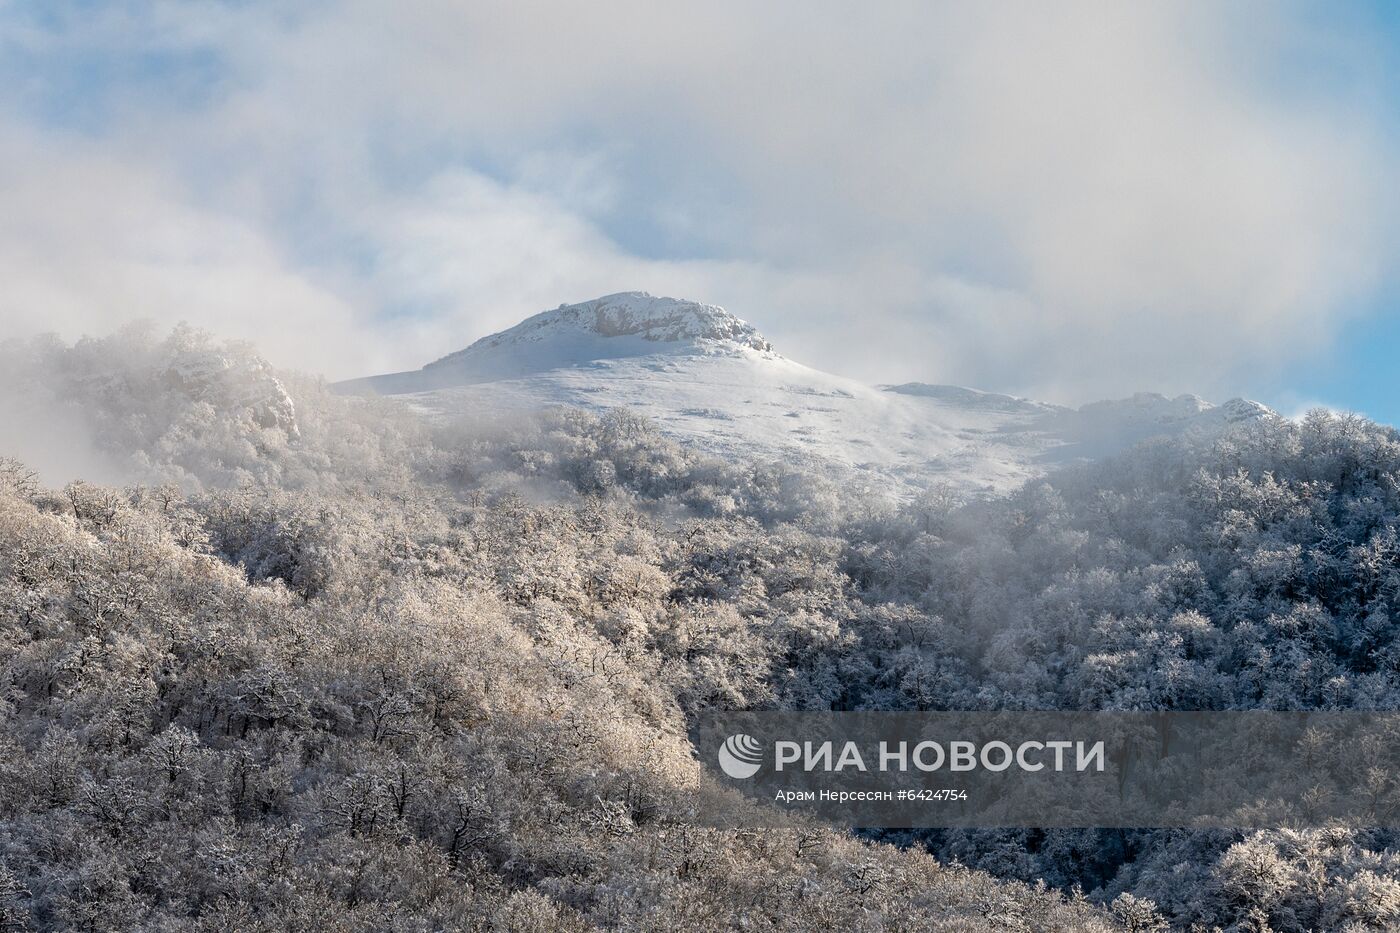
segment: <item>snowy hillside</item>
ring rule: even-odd
[[[348,388],[369,388],[381,394],[402,394],[514,378],[607,359],[661,355],[722,355],[744,350],[772,356],[772,347],[753,326],[714,306],[633,292],[617,294],[536,314],[508,330],[486,337],[417,371],[373,377],[344,384]]]
[[[630,292],[547,311],[417,370],[341,383],[339,390],[400,396],[432,418],[479,411],[508,412],[560,405],[599,410],[623,406],[647,415],[668,435],[720,456],[797,461],[854,471],[903,488],[941,482],[971,489],[1007,489],[1062,463],[1101,456],[1155,435],[1221,428],[1271,414],[1265,407],[1238,399],[1218,408],[1190,395],[1172,399],[1149,393],[1074,409],[959,387],[917,384],[876,387],[813,369],[780,355],[753,326],[715,306]]]

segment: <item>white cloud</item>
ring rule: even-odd
[[[251,340],[279,353],[283,364],[300,362],[308,369],[332,368],[339,362],[331,354],[354,346],[360,326],[352,305],[285,262],[274,238],[234,217],[201,209],[160,173],[101,154],[85,153],[71,140],[25,138],[13,133],[0,137],[0,177],[5,178],[0,228],[0,315],[7,335],[53,331],[71,340],[86,333],[105,333],[128,321],[146,318],[167,326],[186,319],[225,336]],[[364,353],[352,365],[371,362]]]
[[[1069,400],[1141,389],[1231,394],[1324,346],[1356,305],[1390,276],[1393,200],[1385,177],[1394,152],[1373,111],[1341,81],[1305,94],[1278,79],[1300,57],[1318,72],[1364,79],[1365,37],[1343,33],[1314,39],[1287,6],[1203,4],[740,4],[355,2],[288,10],[280,5],[140,4],[42,41],[105,47],[127,43],[207,50],[222,75],[204,107],[163,109],[144,87],[112,92],[112,126],[87,159],[44,161],[28,184],[35,190],[84,190],[53,209],[27,251],[6,250],[34,307],[55,308],[75,324],[142,303],[228,331],[278,321],[287,346],[334,375],[421,363],[540,308],[628,287],[727,303],[804,362],[873,379],[957,381]],[[22,240],[34,203],[0,217],[0,243]],[[146,210],[154,218],[133,236],[111,217]]]

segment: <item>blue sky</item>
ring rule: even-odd
[[[1400,316],[1393,308],[1381,308],[1341,329],[1329,351],[1313,364],[1299,366],[1270,385],[1261,385],[1259,393],[1280,411],[1292,415],[1316,404],[1360,413],[1389,424],[1400,425]]]
[[[807,364],[877,382],[950,382],[1074,403],[1142,390],[1256,397],[1289,412],[1320,403],[1400,422],[1392,357],[1400,350],[1395,249],[1399,13],[1393,5],[1261,3],[1141,4],[792,3],[750,4],[368,2],[24,2],[0,0],[0,322],[7,333],[107,331],[129,319],[184,320],[260,344],[274,361],[340,377],[419,365],[542,308],[634,287],[718,303],[757,323],[782,351]]]

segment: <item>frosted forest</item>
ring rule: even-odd
[[[884,3],[720,0],[0,0],[0,933],[1400,933],[1400,35],[1400,3],[1383,0],[942,0]]]
[[[727,462],[667,439],[636,413],[558,408],[503,420],[482,411],[446,421],[409,417],[401,400],[337,395],[321,379],[271,370],[252,350],[184,327],[168,333],[136,327],[102,339],[9,341],[0,352],[9,397],[70,452],[82,447],[88,479],[51,487],[22,459],[0,460],[0,929],[185,931],[680,930],[1368,931],[1400,927],[1400,859],[1395,832],[1358,825],[1306,831],[718,831],[694,825],[686,802],[701,774],[686,736],[687,719],[706,709],[1101,710],[1394,709],[1400,702],[1400,435],[1392,428],[1323,411],[1150,441],[999,493],[974,494],[936,484],[903,498],[781,462]]]

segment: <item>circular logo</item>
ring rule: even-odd
[[[757,773],[761,766],[763,746],[758,740],[746,734],[731,735],[721,746],[717,756],[721,768],[726,775],[734,779],[747,779]]]

